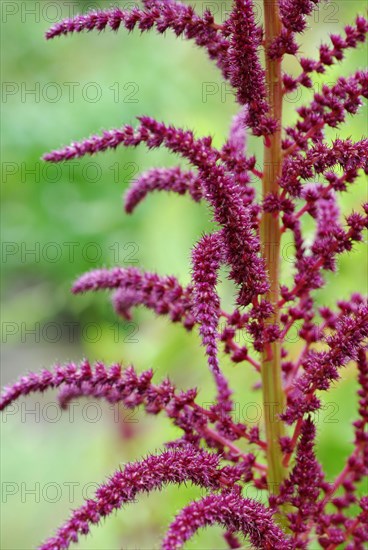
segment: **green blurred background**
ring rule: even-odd
[[[223,142],[236,107],[231,93],[203,51],[168,32],[166,37],[127,31],[84,34],[45,42],[43,33],[55,20],[95,7],[109,7],[109,2],[75,1],[1,1],[2,12],[2,318],[2,386],[28,370],[83,357],[134,364],[138,370],[154,368],[156,382],[167,374],[181,387],[200,387],[200,402],[210,402],[214,392],[197,335],[141,309],[136,311],[132,323],[117,322],[106,294],[92,294],[74,297],[69,293],[72,282],[81,273],[97,266],[132,265],[154,272],[175,274],[185,285],[190,279],[190,248],[211,225],[207,206],[192,204],[188,198],[160,193],[149,196],[131,218],[123,213],[121,198],[131,179],[147,167],[177,165],[179,160],[166,152],[122,149],[55,167],[44,165],[39,159],[44,152],[105,129],[133,122],[136,115],[148,114],[160,120],[196,130],[198,135],[212,134],[216,145]],[[141,411],[132,414],[96,404],[81,400],[70,413],[58,414],[54,394],[29,398],[3,416],[1,426],[1,474],[2,482],[1,549],[31,549],[56,528],[72,509],[92,495],[96,485],[123,463],[162,448],[164,442],[180,435],[164,417],[145,417]],[[172,515],[201,492],[189,487],[171,487],[140,500],[107,520],[79,543],[79,549],[156,549]],[[343,371],[343,378],[326,397],[318,422],[318,452],[331,480],[350,451],[357,399],[354,367]],[[311,30],[305,33],[300,47],[304,55],[315,56],[318,45],[364,10],[367,2],[353,0],[324,3],[311,19]],[[330,305],[354,291],[366,292],[367,251],[363,244],[340,261],[338,274],[328,277],[330,285],[318,293],[318,302]],[[245,364],[234,368],[225,357],[222,365],[235,390],[238,420],[256,422],[260,395],[250,390],[257,377]],[[327,83],[366,65],[367,49],[349,52],[345,62],[328,70]],[[225,548],[220,529],[213,528],[200,533],[186,548],[206,549]],[[366,180],[362,177],[342,199],[342,212],[349,212],[367,199]],[[367,135],[367,113],[365,108],[336,134],[342,137]],[[287,98],[284,118],[289,125],[295,119],[294,106],[311,98],[306,91]],[[231,1],[191,2],[200,11],[211,6],[219,21],[225,16]],[[232,288],[224,273],[221,293],[226,303],[232,304]],[[249,148],[262,162],[261,144],[250,137]],[[297,63],[287,58],[284,68],[297,74]],[[302,344],[295,337],[290,344],[296,356]],[[285,261],[284,278],[290,281],[291,263]],[[306,224],[305,230],[312,239],[314,226]],[[133,2],[120,2],[119,7],[133,6]],[[257,1],[257,13],[261,15],[261,3]]]

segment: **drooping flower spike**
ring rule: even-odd
[[[178,167],[173,168],[163,169],[156,168],[149,170],[133,181],[128,191],[125,196],[125,209],[127,213],[132,213],[138,204],[145,198],[148,193],[158,190],[163,190],[176,193],[182,195],[189,193],[193,200],[197,202],[201,200],[203,193],[201,187],[201,181],[195,173],[188,171],[183,171]]]
[[[179,513],[171,525],[162,545],[163,550],[176,550],[183,547],[184,542],[188,540],[200,529],[209,525],[218,524],[249,537],[253,547],[262,550],[270,549],[283,550],[291,549],[292,545],[288,538],[272,519],[272,514],[261,504],[254,500],[242,498],[238,491],[231,491],[205,497],[201,500],[191,503]]]
[[[216,288],[218,281],[218,272],[223,259],[223,245],[221,233],[216,233],[209,235],[204,235],[194,248],[192,259],[193,260],[194,300],[195,314],[200,324],[200,332],[202,336],[203,345],[206,346],[206,353],[210,367],[215,372],[219,372],[219,365],[217,355],[217,339],[218,325],[220,314],[220,300]]]
[[[50,389],[58,388],[63,385],[72,386],[75,388],[82,388],[85,383],[89,383],[90,387],[101,388],[107,391],[113,388],[117,391],[121,400],[133,393],[137,399],[137,405],[140,404],[139,397],[149,384],[152,377],[152,371],[147,371],[138,377],[132,367],[122,371],[120,365],[113,365],[108,371],[102,363],[97,363],[93,369],[89,362],[84,360],[79,367],[73,363],[69,363],[64,366],[56,365],[53,371],[48,370],[44,370],[39,373],[31,373],[27,376],[21,377],[19,381],[4,390],[0,400],[0,410],[3,410],[21,396],[25,396],[35,392],[44,392]]]
[[[223,389],[219,405],[206,409],[194,402],[198,392],[193,388],[183,392],[176,392],[175,386],[167,379],[156,385],[152,383],[153,371],[149,370],[137,375],[133,367],[122,368],[119,364],[113,365],[108,369],[101,361],[93,367],[85,360],[78,366],[73,363],[57,365],[51,370],[46,370],[24,376],[17,382],[5,390],[0,400],[0,410],[3,410],[20,397],[57,388],[59,389],[58,399],[62,408],[66,409],[71,401],[81,397],[89,397],[105,400],[112,404],[120,403],[129,408],[143,407],[147,413],[156,415],[162,411],[180,428],[184,431],[184,441],[199,446],[202,440],[210,446],[225,455],[225,448],[230,448],[230,456],[243,459],[245,464],[263,471],[264,466],[255,463],[253,455],[244,453],[234,445],[234,441],[243,437],[263,448],[265,444],[248,432],[244,425],[229,422],[228,407],[230,392],[226,393],[226,380],[223,381]],[[226,422],[229,439],[209,425],[216,424],[217,429],[222,429]],[[244,474],[240,471],[239,478]]]
[[[269,106],[266,99],[265,73],[261,66],[258,51],[262,37],[262,30],[255,22],[253,2],[249,0],[234,0],[234,7],[229,19],[225,23],[226,32],[229,36],[230,45],[228,58],[229,62],[230,82],[237,91],[237,97],[239,104],[248,106],[245,122],[253,131],[254,135],[266,135],[274,132],[277,126],[277,122],[268,116]]]
[[[218,273],[220,266],[224,259],[223,254],[223,243],[221,233],[214,233],[210,235],[204,235],[194,248],[192,256],[193,266],[193,279],[194,285],[193,292],[194,314],[200,326],[200,333],[202,337],[202,342],[206,349],[206,354],[209,366],[214,376],[217,385],[218,395],[218,403],[223,407],[223,411],[231,411],[233,407],[230,397],[231,393],[228,386],[228,382],[220,370],[217,354],[218,326],[220,315],[220,300],[216,288],[218,281]]]
[[[96,30],[101,31],[108,27],[115,32],[121,27],[125,27],[130,33],[136,26],[142,33],[155,28],[158,33],[163,34],[170,28],[178,37],[184,35],[185,39],[194,40],[197,45],[206,49],[210,58],[216,61],[224,76],[227,75],[226,55],[229,45],[228,41],[220,32],[221,27],[216,24],[210,11],[206,10],[201,18],[192,7],[177,1],[169,0],[163,0],[158,2],[146,2],[144,11],[135,6],[130,10],[122,10],[118,8],[112,8],[107,10],[95,11],[64,20],[52,26],[46,33],[46,38],[51,39],[61,35],[65,35],[70,33]]]
[[[87,500],[83,506],[73,511],[70,518],[57,532],[55,536],[50,538],[40,546],[38,550],[63,550],[69,548],[70,544],[78,542],[80,535],[88,534],[92,525],[99,523],[102,519],[129,502],[133,502],[138,494],[151,492],[157,489],[162,489],[165,485],[172,484],[178,485],[189,481],[205,489],[216,490],[221,486],[221,471],[217,469],[219,460],[217,456],[188,446],[185,448],[167,451],[159,455],[150,455],[144,460],[126,465],[124,469],[120,469],[104,484],[97,489],[95,498]]]
[[[192,286],[183,288],[174,276],[161,277],[153,273],[143,272],[136,268],[114,268],[110,269],[97,269],[83,275],[74,283],[72,290],[75,294],[106,289],[116,289],[113,299],[114,307],[118,314],[127,319],[131,319],[131,307],[142,305],[152,310],[159,315],[168,315],[173,322],[182,322],[187,329],[191,329],[197,321],[192,312],[194,306]]]
[[[162,145],[190,161],[198,170],[203,186],[204,195],[213,208],[215,221],[224,227],[223,233],[226,244],[226,261],[231,267],[230,277],[240,286],[239,303],[246,306],[256,295],[265,293],[269,287],[263,261],[260,255],[260,247],[259,236],[255,234],[252,223],[251,210],[244,205],[242,188],[238,187],[227,172],[225,167],[217,163],[221,153],[211,146],[211,138],[195,139],[193,133],[165,125],[147,117],[139,117],[141,125],[135,131],[129,124],[120,129],[104,132],[102,136],[94,136],[79,143],[74,143],[63,149],[45,155],[44,160],[51,162],[60,162],[116,147],[121,144],[127,147],[144,143],[150,148],[156,148]]]

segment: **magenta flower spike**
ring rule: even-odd
[[[72,542],[77,542],[80,536],[88,534],[91,525],[98,523],[124,504],[132,502],[139,493],[145,493],[162,488],[168,484],[179,484],[189,481],[204,488],[217,489],[220,485],[220,472],[217,468],[218,462],[218,456],[187,446],[188,447],[167,451],[158,456],[152,455],[139,462],[129,464],[122,470],[118,470],[108,481],[97,489],[95,499],[90,499],[80,508],[73,511],[69,520],[60,528],[55,536],[49,539],[40,546],[38,550],[63,550],[69,547]]]
[[[273,521],[270,512],[261,504],[256,501],[242,498],[237,490],[208,496],[199,501],[193,502],[179,513],[171,525],[162,545],[163,550],[176,550],[183,547],[183,543],[190,539],[197,530],[217,523],[249,537],[253,547],[259,549],[272,549],[279,550],[292,548],[291,544],[287,537]]]
[[[156,274],[143,272],[136,268],[113,268],[109,270],[105,269],[94,270],[81,276],[73,285],[72,291],[77,294],[92,290],[93,291],[105,289],[116,289],[113,299],[114,308],[118,314],[127,319],[131,318],[131,310],[133,306],[143,305],[159,315],[167,314],[173,322],[182,322],[187,329],[191,329],[196,322],[192,312],[194,306],[192,286],[183,288],[174,276],[161,277]]]
[[[98,268],[80,276],[71,288],[74,294],[104,290],[112,291],[112,305],[118,317],[133,319],[136,307],[142,306],[191,332],[197,329],[215,389],[211,404],[204,406],[200,387],[181,389],[169,378],[154,383],[154,368],[140,371],[132,366],[68,363],[24,376],[4,389],[0,402],[0,411],[29,395],[57,389],[59,406],[66,410],[74,399],[93,398],[133,409],[140,406],[149,415],[166,415],[179,434],[165,445],[165,450],[124,466],[98,487],[95,497],[86,501],[39,549],[64,550],[89,533],[92,526],[141,495],[171,484],[191,483],[202,488],[201,498],[187,504],[162,532],[162,550],[178,550],[200,530],[218,524],[229,549],[247,545],[264,550],[328,549],[365,550],[368,540],[368,498],[361,492],[368,475],[368,302],[354,287],[349,299],[338,289],[336,305],[324,304],[319,290],[338,275],[340,258],[362,244],[368,224],[368,203],[345,213],[343,197],[361,177],[368,174],[368,138],[353,139],[347,123],[360,112],[368,95],[368,73],[363,67],[332,82],[324,80],[305,103],[297,103],[295,123],[286,122],[282,109],[286,94],[299,88],[314,89],[316,75],[327,75],[330,66],[341,62],[348,51],[365,43],[368,26],[365,16],[354,14],[354,24],[345,26],[342,34],[316,41],[316,58],[303,57],[302,33],[311,24],[310,15],[323,4],[317,0],[263,0],[263,10],[252,0],[233,0],[229,11],[218,21],[208,8],[201,13],[189,4],[173,0],[144,0],[138,6],[92,11],[56,23],[46,32],[46,38],[104,29],[164,33],[168,30],[204,49],[234,92],[238,107],[222,144],[215,148],[213,138],[141,115],[135,125],[125,124],[43,155],[46,162],[58,163],[111,150],[122,159],[125,147],[164,148],[186,162],[188,167],[152,168],[136,178],[125,193],[125,212],[131,214],[151,192],[165,191],[207,204],[213,228],[198,236],[191,252],[190,284],[183,285],[178,278],[130,267]],[[345,366],[357,382],[357,414],[353,422],[350,447],[335,478],[331,479],[318,453],[319,438],[317,416],[331,387],[339,384]],[[256,423],[238,417],[236,397],[243,400],[243,387],[234,388],[232,366],[244,372],[243,383],[249,383],[251,372],[253,389],[263,394],[253,402],[263,411]],[[230,278],[233,292],[231,303],[223,298],[221,286],[224,277]],[[286,56],[292,56],[299,69],[293,76],[284,71]],[[284,258],[283,237],[290,237],[291,247]],[[289,279],[284,280],[283,259],[288,262]],[[297,345],[290,343],[290,330],[297,334]],[[249,490],[263,498],[245,498]]]
[[[203,18],[196,14],[193,8],[180,2],[169,0],[163,0],[156,2],[145,2],[145,10],[134,7],[129,11],[124,11],[119,8],[113,8],[102,11],[95,11],[59,22],[50,28],[45,35],[48,40],[58,36],[86,31],[96,30],[101,31],[107,28],[116,31],[123,27],[130,32],[136,27],[143,33],[154,28],[158,33],[162,34],[168,29],[172,30],[178,37],[183,35],[188,39],[194,40],[197,45],[206,49],[210,58],[217,61],[219,67],[226,76],[227,51],[229,47],[228,41],[224,35],[219,33],[213,17],[209,11],[205,11]]]
[[[262,29],[255,22],[254,8],[252,0],[235,0],[233,11],[229,19],[225,24],[226,31],[229,35],[230,45],[228,58],[229,62],[230,82],[237,91],[237,99],[240,104],[249,106],[246,117],[246,124],[253,129],[253,134],[260,136],[275,132],[277,122],[266,116],[269,109],[266,97],[265,73],[261,65],[258,50],[262,37]]]
[[[202,199],[201,181],[194,173],[189,171],[185,172],[178,167],[170,169],[152,169],[143,174],[136,180],[132,184],[125,196],[125,209],[127,213],[132,213],[138,204],[151,192],[156,190],[167,191],[171,191],[181,195],[188,193],[194,201],[198,202]]]

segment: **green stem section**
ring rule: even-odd
[[[282,464],[282,454],[278,439],[284,435],[284,426],[278,417],[284,407],[285,397],[282,385],[281,360],[281,344],[279,340],[270,344],[267,349],[263,352],[261,368],[264,412],[266,434],[268,471],[267,479],[270,492],[278,493],[280,485],[286,474],[286,470]],[[278,194],[277,179],[280,173],[282,156],[281,143],[282,97],[281,60],[269,60],[266,54],[266,79],[268,99],[271,109],[271,114],[279,122],[279,128],[264,145],[263,197],[272,192]],[[271,213],[264,213],[261,222],[261,234],[262,248],[270,281],[270,289],[266,297],[274,306],[274,313],[269,320],[270,324],[279,324],[279,309],[277,305],[279,298],[280,244],[281,236],[279,216]],[[277,0],[264,0],[265,42],[266,49],[273,39],[281,33],[281,24]]]

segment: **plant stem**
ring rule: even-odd
[[[267,479],[270,492],[278,493],[280,485],[286,474],[286,470],[282,464],[282,453],[278,439],[284,435],[284,426],[278,415],[283,411],[285,398],[282,386],[281,357],[281,344],[279,340],[270,344],[267,350],[263,352],[261,369],[265,426],[266,432],[268,472]],[[263,197],[270,193],[278,194],[277,179],[281,170],[282,153],[281,144],[282,98],[281,60],[270,60],[266,53],[266,79],[268,98],[271,110],[271,114],[279,123],[278,129],[265,144],[264,150]],[[279,283],[281,231],[278,214],[263,213],[261,224],[261,238],[263,251],[270,282],[270,289],[266,297],[274,306],[274,312],[269,321],[273,324],[279,324]],[[265,44],[265,49],[281,31],[281,23],[277,0],[264,0]]]

